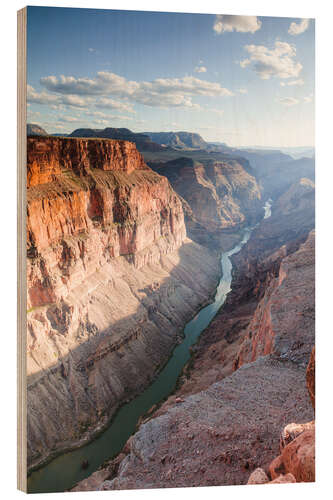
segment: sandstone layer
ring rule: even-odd
[[[28,141],[27,183],[28,187],[27,227],[28,377],[28,467],[35,466],[63,449],[70,448],[89,438],[106,423],[120,404],[142,390],[151,380],[170,354],[186,322],[209,299],[217,283],[219,268],[216,256],[187,238],[181,201],[166,179],[151,170],[145,163],[133,144],[125,141],[30,137]]]

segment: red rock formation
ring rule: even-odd
[[[273,353],[286,359],[287,357],[304,365],[308,357],[313,340],[314,324],[314,285],[315,281],[314,270],[315,252],[314,254],[315,234],[312,230],[307,240],[298,251],[282,260],[278,276],[272,279],[256,309],[252,319],[247,329],[234,366],[239,368],[242,364],[256,360],[260,356]]]
[[[27,162],[27,186],[29,187],[46,183],[54,180],[56,175],[60,174],[62,170],[71,170],[78,174],[86,174],[91,169],[100,169],[106,171],[121,171],[129,174],[135,170],[139,170],[148,169],[144,162],[142,156],[137,150],[134,144],[130,142],[123,141],[96,139],[92,140],[88,139],[83,139],[77,140],[73,139],[52,137],[42,138],[28,137]]]
[[[183,212],[180,201],[170,188],[166,179],[152,172],[144,163],[142,157],[133,144],[122,141],[48,138],[28,138],[28,216],[27,220],[28,254],[39,258],[39,265],[28,266],[28,308],[44,305],[62,297],[64,284],[68,287],[70,276],[59,275],[57,280],[47,281],[47,265],[40,264],[43,258],[42,253],[52,245],[59,246],[53,252],[51,266],[73,267],[80,258],[86,266],[89,260],[94,260],[98,266],[96,253],[101,253],[100,258],[107,259],[106,253],[113,258],[120,255],[133,254],[140,260],[138,253],[161,238],[172,239],[174,248],[179,247],[185,236]],[[91,231],[96,233],[93,246],[85,238]]]
[[[281,459],[287,473],[292,473],[297,482],[315,482],[315,429],[313,425],[313,429],[305,431],[284,448],[281,455]]]
[[[47,137],[28,137],[27,256],[28,327],[27,350],[28,380],[28,465],[40,463],[53,451],[69,447],[91,437],[96,428],[104,425],[120,404],[146,386],[169,355],[184,324],[207,299],[215,287],[219,271],[216,256],[187,239],[182,204],[166,178],[159,175],[146,166],[140,154],[131,142],[99,139],[94,140]]]

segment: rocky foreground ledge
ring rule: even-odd
[[[280,455],[275,458],[269,466],[267,473],[261,468],[257,468],[251,475],[247,484],[291,483],[298,482],[315,482],[315,420],[309,422],[298,424],[292,423],[287,425],[280,434]],[[307,385],[313,409],[315,409],[315,348],[313,348],[307,369],[306,376]]]

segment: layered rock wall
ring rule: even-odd
[[[248,244],[233,258],[234,270],[232,288],[223,307],[203,333],[175,392],[153,413],[148,414],[138,430],[128,441],[118,458],[108,464],[99,472],[103,474],[97,487],[88,480],[77,485],[76,489],[119,489],[246,484],[252,471],[250,483],[281,482],[313,481],[314,433],[313,425],[314,371],[313,357],[307,371],[307,379],[310,397],[306,388],[306,367],[314,341],[315,320],[314,315],[314,185],[310,180],[301,179],[283,194],[273,207],[271,219],[264,220],[253,232]],[[280,453],[276,437],[285,428],[284,461],[288,463],[283,472],[267,475],[272,460]],[[311,465],[303,474],[297,464],[303,462]],[[288,426],[290,422],[309,422],[305,424]],[[295,434],[301,428],[302,433],[299,440]],[[298,454],[300,440],[303,450]]]
[[[245,336],[233,366],[238,367],[245,363],[251,362],[262,356],[272,353],[284,359],[288,358],[304,367],[309,357],[314,338],[314,327],[315,313],[314,306],[315,284],[314,274],[315,264],[315,234],[313,230],[298,251],[283,259],[277,277],[271,280],[263,297],[260,301],[246,330]]]
[[[254,229],[248,242],[239,252],[231,257],[233,265],[231,290],[223,306],[203,333],[193,350],[191,363],[185,370],[179,391],[181,395],[197,392],[206,388],[211,384],[229,375],[243,363],[241,359],[243,354],[248,362],[270,352],[273,346],[273,339],[271,321],[271,307],[276,309],[280,302],[285,304],[287,314],[280,320],[279,316],[275,321],[284,321],[275,328],[299,329],[301,336],[312,335],[314,311],[314,237],[312,235],[303,252],[294,254],[306,240],[314,225],[314,185],[310,180],[302,179],[292,187],[272,206],[272,216],[264,220]],[[299,348],[295,339],[293,351],[302,357],[309,347],[305,342]],[[296,284],[304,269],[304,281]],[[270,301],[272,293],[277,293],[278,303],[275,298]],[[283,284],[286,273],[290,274]],[[297,315],[292,314],[293,308],[297,311]],[[288,336],[288,341],[292,343],[292,339]]]
[[[181,201],[166,179],[148,168],[133,144],[122,141],[37,137],[28,139],[27,275],[28,309],[28,466],[36,465],[50,456],[90,438],[96,430],[104,425],[120,404],[144,388],[168,357],[185,323],[213,292],[219,273],[217,257],[187,238]]]
[[[198,392],[194,391],[205,383],[195,379],[189,392],[182,388],[159,409],[153,418],[147,418],[135,435],[130,438],[123,451],[124,455],[116,473],[112,473],[110,466],[108,478],[99,484],[99,489],[127,489],[145,487],[229,485],[246,484],[251,470],[257,473],[250,478],[250,484],[258,483],[264,479],[272,461],[280,451],[275,437],[285,428],[281,454],[284,469],[270,475],[274,482],[314,481],[314,423],[287,426],[288,422],[306,422],[313,419],[313,410],[310,398],[313,392],[313,359],[308,370],[308,386],[312,388],[309,396],[306,386],[306,366],[311,353],[314,337],[313,295],[311,291],[311,284],[314,280],[314,233],[312,232],[299,250],[282,259],[283,279],[279,275],[270,297],[274,311],[268,328],[267,321],[268,312],[255,318],[259,339],[247,337],[246,341],[253,340],[251,347],[261,349],[240,362],[233,373]],[[201,366],[199,377],[206,378]],[[259,336],[261,331],[265,331],[264,340]],[[216,363],[217,353],[210,358]],[[262,468],[259,477],[258,465]],[[222,377],[216,369],[215,375]]]
[[[254,222],[262,213],[261,193],[255,177],[236,159],[230,159],[226,161],[206,161],[200,162],[184,157],[161,164],[151,163],[152,167],[159,173],[167,176],[174,189],[185,201],[186,226],[192,239],[202,244],[216,248],[231,249],[240,238],[240,229]]]

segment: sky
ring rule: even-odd
[[[206,141],[223,142],[235,147],[257,146],[270,147],[287,147],[314,146],[314,108],[315,24],[313,19],[148,12],[40,7],[28,7],[27,67],[28,122],[40,124],[48,133],[68,133],[78,128],[126,127],[136,132],[155,131],[186,131],[199,133]]]

